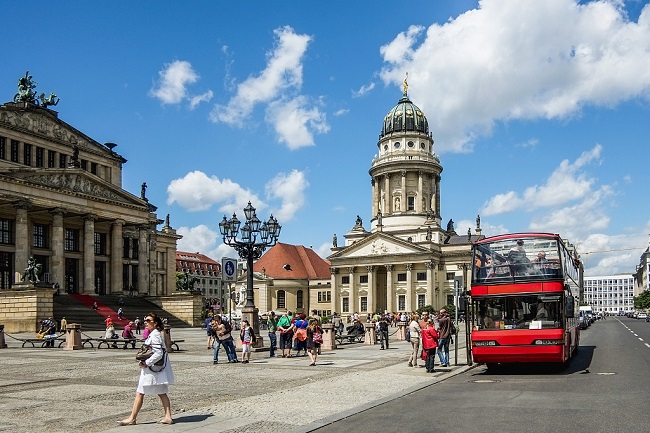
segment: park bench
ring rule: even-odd
[[[348,330],[346,334],[343,333],[342,330],[338,330],[335,333],[335,339],[339,345],[346,343],[356,343],[354,342],[360,343],[364,341],[365,337],[365,332],[356,331],[348,327]]]
[[[119,348],[118,344],[122,344],[121,349],[127,349],[129,344],[131,345],[131,348],[136,349],[136,343],[144,341],[145,340],[140,340],[136,338],[108,338],[110,339],[102,338],[98,338],[94,340],[98,342],[97,349],[106,348]]]

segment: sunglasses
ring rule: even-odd
[[[154,321],[149,319],[148,319],[144,319],[145,324],[146,323],[150,323]]]

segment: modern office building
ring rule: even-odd
[[[584,277],[584,302],[592,307],[593,311],[614,315],[621,311],[627,312],[634,310],[635,282],[634,276],[627,274],[590,277]]]

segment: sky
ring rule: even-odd
[[[530,231],[557,232],[579,249],[587,277],[633,273],[650,237],[650,207],[647,200],[650,97],[650,8],[647,1],[497,0],[469,1],[415,0],[404,4],[366,0],[350,2],[261,1],[229,2],[198,0],[194,2],[34,2],[27,11],[21,2],[4,2],[1,14],[3,25],[3,66],[0,70],[0,102],[12,101],[19,80],[28,70],[42,93],[56,92],[58,117],[97,141],[118,143],[114,150],[128,160],[123,167],[123,188],[138,196],[142,182],[148,182],[147,198],[184,238],[177,243],[180,251],[201,252],[217,260],[237,254],[222,242],[218,226],[224,215],[243,217],[243,209],[250,200],[262,221],[274,215],[282,226],[279,242],[311,247],[325,259],[329,254],[334,233],[341,240],[360,215],[367,230],[372,216],[370,170],[384,116],[402,97],[402,83],[408,72],[409,98],[426,114],[442,166],[441,211],[443,226],[452,218],[458,234],[474,228],[479,214],[484,235]]]

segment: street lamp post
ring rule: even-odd
[[[242,310],[242,320],[248,320],[254,330],[255,334],[259,336],[259,323],[258,310],[255,306],[254,302],[253,279],[253,262],[261,257],[266,248],[275,245],[280,234],[281,228],[276,219],[271,215],[267,222],[260,221],[256,215],[255,209],[249,201],[248,205],[243,209],[246,220],[240,231],[241,222],[237,218],[235,212],[229,221],[225,215],[219,224],[219,228],[225,244],[234,248],[242,259],[246,260],[247,264],[246,302]]]

